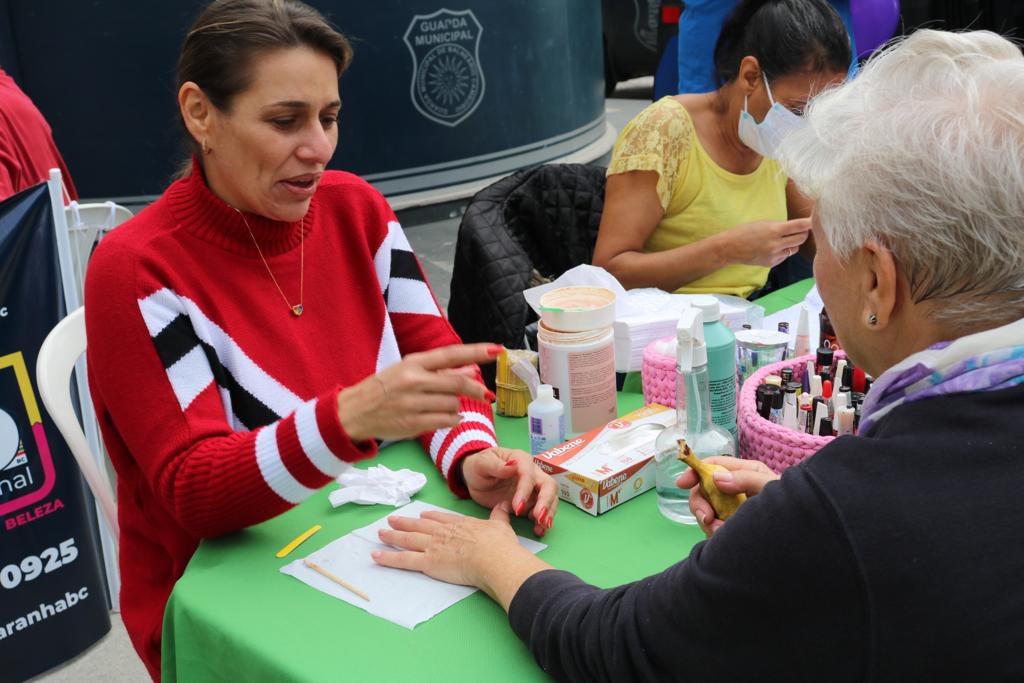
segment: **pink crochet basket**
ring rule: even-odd
[[[806,362],[816,360],[816,355],[807,355],[760,368],[745,381],[739,396],[737,416],[739,435],[739,450],[741,458],[760,460],[777,473],[810,457],[834,438],[807,434],[777,425],[762,417],[757,412],[755,402],[756,387],[770,374],[778,374],[786,367],[793,368],[793,381],[802,381],[806,371]],[[836,360],[845,357],[843,352],[836,350]]]
[[[656,345],[660,343],[675,341],[671,336],[650,342],[645,348],[642,361],[641,374],[643,393],[646,405],[657,403],[672,408],[676,406],[676,358],[657,352]]]
[[[667,337],[650,342],[644,350],[641,369],[641,376],[645,405],[656,403],[672,408],[676,408],[676,382],[677,374],[676,370],[677,362],[676,358],[659,353],[656,349],[656,344],[675,341],[674,337]],[[739,387],[737,377],[737,392]],[[685,395],[683,404],[685,408]]]

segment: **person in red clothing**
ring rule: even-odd
[[[264,521],[301,502],[340,474],[347,464],[375,456],[378,441],[418,437],[454,493],[489,507],[500,505],[532,519],[538,535],[550,528],[557,504],[556,485],[523,453],[497,447],[490,406],[493,397],[480,382],[478,363],[491,362],[500,349],[490,344],[462,345],[439,308],[399,223],[383,197],[359,177],[325,169],[338,143],[339,78],[352,57],[348,43],[316,11],[294,0],[217,0],[202,12],[185,40],[178,68],[180,114],[196,150],[189,173],[168,188],[161,198],[103,240],[89,264],[85,289],[89,380],[105,444],[118,474],[122,618],[153,679],[160,678],[161,621],[169,594],[201,540]]]
[[[77,194],[64,161],[53,140],[50,126],[28,96],[24,93],[7,73],[0,69],[0,201],[25,189],[46,181],[52,168],[60,168],[64,184],[71,199],[77,199]]]

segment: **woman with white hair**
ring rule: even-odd
[[[785,171],[815,202],[816,278],[844,348],[859,365],[878,377],[864,408],[860,436],[839,438],[779,478],[749,462],[723,458],[718,488],[753,496],[723,525],[695,489],[690,504],[711,538],[695,547],[686,560],[637,583],[604,590],[551,567],[518,546],[504,510],[496,508],[489,521],[427,514],[420,520],[397,519],[381,538],[406,550],[375,555],[381,564],[418,570],[447,581],[479,586],[508,611],[511,625],[547,672],[561,680],[722,680],[751,675],[762,680],[1023,680],[1024,642],[1024,510],[1019,501],[1024,482],[1024,60],[1017,46],[993,34],[920,31],[870,61],[855,81],[817,97],[807,112],[807,126],[787,140],[781,157]],[[679,485],[696,484],[689,472]]]

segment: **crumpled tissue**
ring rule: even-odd
[[[425,486],[427,479],[424,474],[407,469],[394,471],[382,465],[377,465],[364,470],[350,466],[336,479],[341,488],[330,493],[329,500],[334,508],[350,502],[366,505],[377,504],[389,504],[397,507],[408,504],[413,496]]]

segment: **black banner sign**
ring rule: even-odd
[[[34,374],[38,350],[49,331],[65,314],[50,200],[45,183],[24,191],[0,203],[0,680],[16,682],[26,680],[82,652],[111,629],[107,598],[100,563],[92,506],[73,458],[39,401],[35,388]]]

